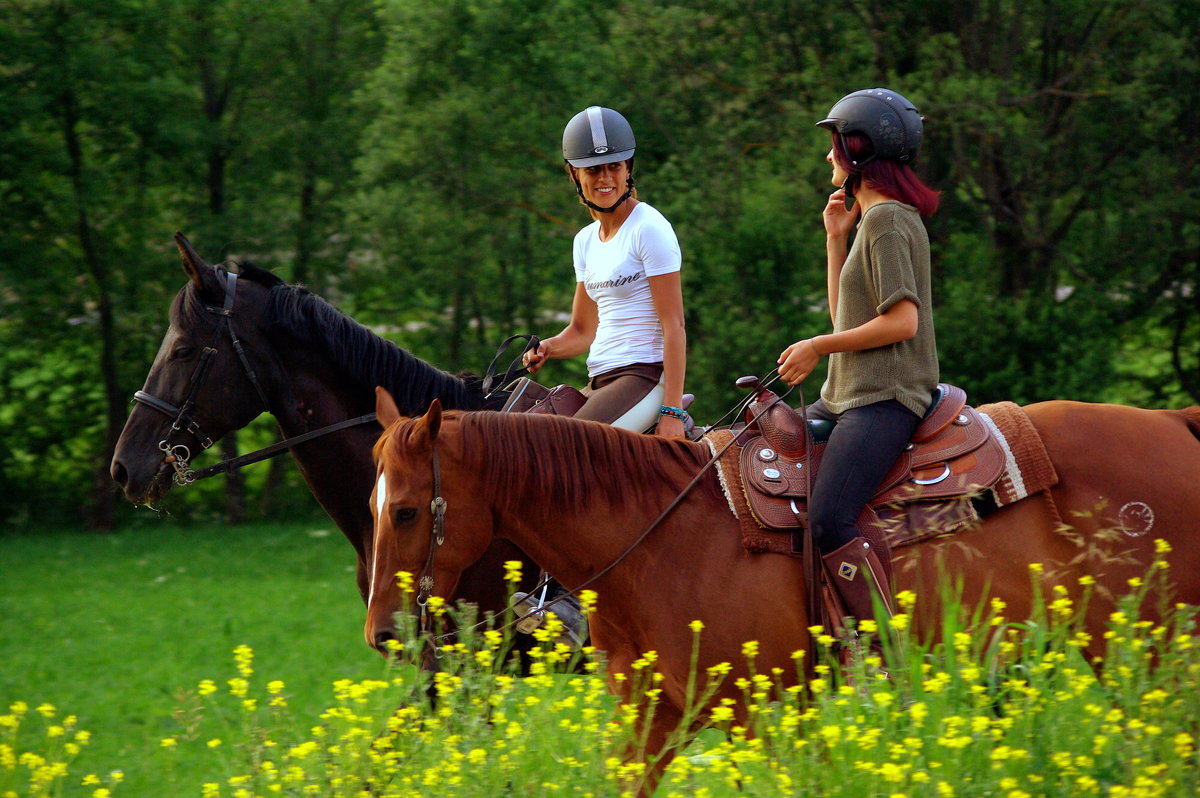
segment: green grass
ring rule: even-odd
[[[351,548],[339,537],[305,525],[176,528],[101,536],[50,532],[0,537],[4,568],[0,604],[0,798],[60,796],[174,796],[233,798],[279,795],[331,798],[531,795],[612,796],[633,794],[641,773],[625,756],[639,716],[652,711],[657,697],[650,652],[627,675],[641,701],[618,708],[595,661],[575,669],[571,653],[543,629],[531,676],[521,679],[499,667],[509,641],[496,632],[468,635],[446,649],[435,678],[417,672],[423,641],[402,632],[401,664],[389,669],[361,640],[362,607],[353,584]],[[1080,654],[1088,640],[1077,626],[1087,597],[1075,604],[1062,586],[1036,590],[1033,619],[1008,619],[994,601],[965,626],[962,612],[946,610],[940,644],[922,644],[910,637],[908,621],[919,596],[899,595],[900,615],[862,629],[887,640],[890,678],[882,678],[875,656],[857,660],[847,679],[836,666],[832,638],[820,636],[817,675],[802,687],[783,672],[759,673],[753,667],[757,643],[743,646],[753,674],[736,682],[743,702],[699,700],[692,710],[708,729],[680,729],[677,752],[656,793],[661,798],[812,795],[881,798],[1179,797],[1196,795],[1200,779],[1200,718],[1195,711],[1200,655],[1196,607],[1176,607],[1158,624],[1139,621],[1139,608],[1167,595],[1168,565],[1158,559],[1143,580],[1134,580],[1109,622],[1107,657],[1093,670]],[[717,665],[696,677],[703,695],[728,669]],[[92,732],[92,741],[75,756],[68,749],[78,728]],[[30,772],[46,774],[47,790],[27,790]],[[431,678],[439,697],[435,706],[425,696]],[[1043,569],[1033,565],[1030,583],[1042,585]]]
[[[362,678],[382,672],[382,660],[362,642],[364,611],[354,580],[354,550],[330,522],[189,527],[164,521],[159,526],[112,534],[92,534],[69,530],[38,530],[0,536],[0,715],[15,701],[55,706],[60,718],[73,713],[93,737],[72,765],[67,795],[91,795],[78,785],[81,774],[124,771],[118,796],[166,796],[160,742],[181,729],[174,716],[182,692],[193,691],[200,680],[232,674],[232,650],[243,643],[256,651],[259,669],[284,682],[296,713],[314,715],[330,701],[330,683],[339,677]],[[199,795],[199,774],[187,772],[204,764],[181,751],[179,794]]]

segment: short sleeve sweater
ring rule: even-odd
[[[915,207],[891,200],[874,204],[863,215],[840,276],[838,304],[834,326],[835,332],[856,328],[878,316],[903,299],[912,300],[918,307],[917,334],[911,339],[863,351],[834,353],[829,356],[828,375],[821,394],[825,404],[834,413],[894,398],[917,415],[924,416],[940,376],[932,314],[929,244],[926,229]]]

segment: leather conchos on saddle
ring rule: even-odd
[[[996,482],[1002,474],[1005,461],[1003,450],[973,407],[963,407],[955,419],[931,439],[910,445],[891,468],[870,504],[873,508],[892,504],[959,496],[988,487]],[[749,505],[755,517],[763,526],[783,530],[801,527],[806,519],[807,489],[819,469],[824,443],[814,444],[812,465],[807,456],[794,457],[781,454],[764,435],[748,442],[742,449],[740,464]],[[814,469],[806,480],[805,469]]]

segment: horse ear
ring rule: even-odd
[[[435,397],[431,402],[430,406],[425,415],[423,421],[428,430],[428,434],[431,442],[436,439],[439,431],[442,419],[442,406],[440,400]]]
[[[180,232],[175,232],[175,242],[182,258],[184,271],[197,289],[202,288],[202,275],[212,270],[208,264],[195,251],[186,237]]]
[[[379,424],[385,429],[401,417],[393,396],[383,386],[377,386],[375,390],[376,394],[376,413]]]

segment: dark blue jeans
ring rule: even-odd
[[[808,417],[837,421],[825,448],[814,484],[809,509],[812,534],[820,552],[826,555],[858,537],[856,521],[863,508],[876,492],[887,473],[909,442],[921,418],[894,399],[848,410],[841,414],[832,414],[819,399],[806,409]]]

